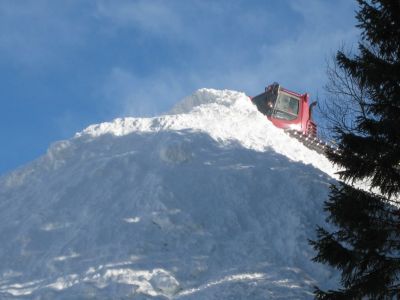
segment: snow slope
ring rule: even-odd
[[[330,286],[335,276],[324,266],[309,261],[314,254],[306,240],[314,236],[315,225],[325,222],[321,204],[327,196],[334,170],[326,158],[308,149],[273,126],[256,109],[245,95],[239,92],[202,89],[182,101],[167,115],[154,118],[126,118],[91,126],[69,140],[55,143],[42,158],[0,179],[0,299],[309,299],[314,285]]]

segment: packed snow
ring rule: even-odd
[[[335,284],[336,274],[325,266],[310,261],[315,254],[307,241],[315,237],[315,226],[326,222],[322,206],[328,195],[335,171],[327,159],[287,136],[282,130],[274,127],[256,108],[244,93],[225,90],[201,89],[175,106],[168,114],[152,118],[125,118],[90,126],[71,139],[55,143],[44,156],[26,166],[0,178],[0,299],[311,299],[314,286],[328,287]]]

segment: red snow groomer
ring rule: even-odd
[[[263,93],[251,98],[252,102],[257,106],[258,110],[266,116],[276,127],[284,129],[290,136],[294,137],[303,143],[307,147],[320,153],[324,153],[327,146],[324,142],[320,141],[317,137],[317,126],[312,119],[312,111],[317,102],[309,103],[309,93],[301,94],[286,89],[282,87],[277,83],[274,83],[266,87]]]

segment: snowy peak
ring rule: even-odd
[[[92,138],[107,134],[122,136],[134,133],[145,133],[165,131],[175,131],[188,130],[205,133],[221,144],[237,143],[241,146],[252,150],[261,151],[271,148],[276,152],[285,156],[292,160],[313,165],[331,176],[335,176],[331,163],[322,155],[308,149],[299,142],[289,137],[265,118],[251,102],[249,97],[242,93],[228,90],[200,89],[192,95],[185,98],[172,109],[169,114],[153,118],[125,118],[90,126],[76,135],[76,138]]]
[[[78,137],[85,135],[98,136],[104,134],[111,134],[119,136],[131,133],[135,131],[154,132],[162,130],[174,130],[187,129],[193,126],[195,130],[200,126],[199,122],[188,122],[186,115],[189,115],[189,119],[194,117],[198,118],[206,113],[221,114],[229,109],[236,112],[240,112],[247,117],[249,109],[253,112],[255,112],[254,108],[251,104],[248,97],[242,93],[228,90],[200,89],[190,96],[184,99],[180,102],[166,115],[160,117],[150,118],[119,118],[110,123],[108,122],[90,126],[82,132],[77,134]],[[215,119],[212,123],[216,125]]]
[[[215,103],[215,104],[224,105],[228,107],[232,107],[240,99],[249,99],[245,94],[238,92],[227,90],[221,90],[209,89],[204,88],[198,90],[192,95],[184,99],[180,102],[174,106],[170,112],[172,114],[179,114],[188,113],[198,106]]]

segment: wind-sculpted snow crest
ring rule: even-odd
[[[323,202],[327,197],[334,170],[325,158],[309,150],[274,127],[261,115],[242,92],[202,89],[175,106],[168,114],[152,118],[122,118],[106,123],[92,125],[69,140],[54,143],[45,155],[28,165],[0,179],[0,299],[311,299],[314,284],[329,287],[336,276],[332,271],[310,261],[314,254],[307,240],[314,237],[315,224],[324,224]]]
[[[225,90],[201,89],[184,99],[173,108],[167,115],[151,118],[120,118],[113,121],[90,126],[76,135],[76,138],[92,138],[107,134],[122,136],[133,133],[153,133],[161,131],[189,130],[197,132],[203,132],[209,135],[215,140],[222,144],[228,144],[234,141],[246,148],[261,151],[271,148],[276,152],[284,155],[292,160],[310,164],[332,176],[336,171],[325,157],[305,147],[299,142],[291,138],[275,127],[261,114],[251,102],[249,97],[240,92]]]

